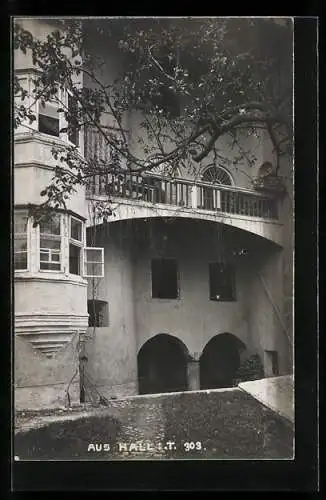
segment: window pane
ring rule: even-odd
[[[18,83],[22,90],[28,92],[29,89],[28,80],[26,77],[20,77],[22,78],[18,78]],[[22,97],[22,91],[20,91],[15,95],[21,99]]]
[[[95,249],[90,248],[86,249],[86,261],[89,262],[96,262],[94,263],[100,262],[98,263],[102,262],[102,250],[100,249]]]
[[[27,238],[19,238],[15,237],[14,242],[14,252],[21,251],[27,250]]]
[[[45,252],[40,252],[40,260],[42,261],[46,261],[46,262],[50,260],[50,254]]]
[[[40,233],[43,234],[47,234],[60,235],[60,216],[58,215],[59,216],[54,216],[50,221],[46,222],[41,222],[40,225]]]
[[[69,271],[71,274],[80,275],[81,273],[81,267],[80,263],[81,259],[81,248],[71,244],[69,246]]]
[[[15,253],[14,256],[14,269],[18,270],[21,269],[23,269],[21,270],[27,269],[27,253],[25,252],[21,252],[23,253]]]
[[[55,261],[59,262],[60,260],[60,253],[52,253],[51,258],[52,256],[51,260],[53,261]]]
[[[40,114],[39,115],[39,131],[46,134],[59,137],[59,120],[58,118],[54,118]]]
[[[45,102],[45,106],[43,108],[43,106],[40,102],[39,107],[39,111],[40,115],[49,117],[54,118],[58,120],[59,119],[59,115],[57,111],[58,107],[57,103],[53,101],[48,101],[50,102]]]
[[[55,263],[41,262],[40,265],[40,269],[45,270],[56,270],[60,271],[61,265],[60,267],[60,263]]]
[[[85,275],[90,276],[101,277],[102,275],[102,271],[103,267],[101,263],[85,263]]]
[[[76,239],[74,240],[82,241],[82,223],[79,221],[73,218],[71,218],[71,238]]]
[[[60,239],[41,238],[40,241],[40,248],[42,252],[42,249],[53,249],[60,250],[61,246],[61,242]]]
[[[27,231],[27,222],[28,218],[26,214],[22,213],[16,213],[18,212],[14,213],[14,233],[26,233]]]

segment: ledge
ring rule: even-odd
[[[28,132],[16,132],[14,135],[14,145],[18,144],[22,144],[30,142],[38,142],[39,144],[46,145],[53,147],[54,146],[58,146],[63,148],[68,147],[75,147],[75,153],[79,156],[81,160],[85,162],[85,160],[82,155],[81,150],[72,143],[59,137],[47,135],[37,130],[32,129]]]
[[[269,408],[288,421],[294,424],[294,379],[293,375],[273,377],[240,383],[239,388],[245,392],[246,392],[256,399],[265,406]]]
[[[150,209],[153,211],[157,210],[160,211],[164,210],[168,212],[173,212],[173,214],[186,214],[190,213],[196,215],[214,217],[217,219],[224,219],[241,220],[253,222],[257,222],[270,224],[281,227],[284,225],[278,221],[279,220],[247,215],[235,214],[215,210],[213,211],[197,208],[187,207],[183,207],[167,204],[157,203],[153,203],[141,200],[129,200],[122,198],[112,197],[113,204],[117,202],[117,211],[121,205],[124,205],[133,208],[141,207]],[[95,195],[91,196],[86,196],[86,201],[94,200],[99,201],[106,201],[108,197],[101,195]],[[115,218],[111,215],[110,219],[114,222]],[[250,194],[254,194],[251,190]]]
[[[88,281],[80,277],[72,277],[72,275],[65,275],[64,273],[60,274],[55,273],[51,274],[35,273],[31,273],[27,271],[15,271],[14,278],[15,281],[21,281],[50,282],[54,282],[70,284],[80,286],[84,286],[84,287],[88,286]]]

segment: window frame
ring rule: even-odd
[[[153,257],[150,261],[150,268],[151,284],[151,288],[150,293],[151,299],[164,300],[179,300],[180,298],[180,277],[178,260],[176,258],[170,257]],[[153,291],[153,262],[155,261],[171,261],[175,262],[176,273],[175,278],[176,276],[176,296],[174,297],[162,297],[154,296]]]
[[[14,223],[13,240],[14,238],[13,244],[14,242],[14,272],[24,272],[29,271],[30,265],[30,243],[29,239],[30,231],[30,218],[28,214],[27,210],[16,210],[18,209],[14,210],[14,217],[15,219],[15,215],[21,214],[25,215],[27,219],[26,224],[26,233],[17,233],[15,231],[15,220],[13,221]],[[16,235],[24,235],[26,234],[26,250],[16,252],[15,249],[15,239]],[[18,269],[15,268],[15,254],[18,253],[26,253],[26,268],[22,268]]]
[[[63,216],[61,213],[56,214],[59,218],[60,224],[60,234],[58,235],[53,234],[49,233],[41,233],[41,228],[39,223],[37,229],[37,233],[38,249],[37,247],[38,255],[38,271],[42,273],[46,272],[55,273],[62,273],[64,270],[64,237]],[[53,249],[48,249],[41,247],[41,241],[42,235],[45,235],[44,238],[52,239],[55,241],[60,241],[60,249],[59,253],[60,257],[60,269],[41,269],[41,253],[45,253],[44,250],[50,250],[50,256]],[[57,264],[59,261],[51,261],[47,261],[51,264]]]
[[[28,215],[28,211],[22,208],[16,208],[13,213],[27,217],[26,233],[15,233],[14,220],[12,228],[13,242],[14,247],[15,235],[22,235],[26,238],[27,246],[26,250],[15,252],[15,246],[13,249],[13,262],[14,272],[25,272],[59,274],[70,275],[84,279],[89,278],[104,278],[104,247],[98,247],[86,246],[86,229],[85,220],[68,213],[57,212],[60,233],[56,234],[49,232],[41,232],[41,225],[37,224],[34,228],[32,217]],[[69,246],[72,245],[80,249],[80,270],[79,274],[72,273],[69,268]],[[15,269],[14,253],[25,253],[27,257],[27,266],[20,269]],[[80,240],[71,237],[71,228],[72,220],[76,220],[81,226]],[[96,275],[84,273],[87,269],[86,264],[100,264],[100,273]],[[60,242],[60,249],[53,248],[41,245],[41,238],[47,240]],[[100,251],[100,259],[96,261],[86,259],[88,255],[92,253],[88,250],[95,251]],[[41,266],[54,265],[57,269],[47,269]],[[55,260],[54,255],[59,255],[58,260]]]
[[[69,274],[73,274],[75,276],[79,276],[83,277],[83,251],[85,239],[85,229],[83,221],[72,215],[69,215],[68,218],[68,266]],[[74,246],[80,249],[80,253],[79,262],[80,270],[79,274],[72,273],[70,269],[70,245]],[[71,236],[71,232],[72,220],[74,220],[81,224],[81,240],[76,239]]]
[[[84,246],[83,249],[83,255],[82,257],[83,261],[82,276],[86,278],[103,278],[104,276],[104,247],[90,247]],[[86,267],[84,266],[88,264],[101,264],[101,275],[95,275],[85,273]],[[87,260],[87,252],[90,250],[94,250],[101,251],[101,261],[91,261]]]
[[[63,127],[63,112],[57,112],[58,118],[58,135],[50,134],[40,131],[40,125],[39,118],[40,114],[46,116],[42,111],[43,107],[39,98],[36,102],[36,116],[37,118],[36,123],[37,131],[41,134],[43,134],[49,137],[54,137],[59,139],[63,137],[60,131]],[[53,98],[46,102],[46,105],[55,102],[57,110],[62,106],[61,101],[65,104],[65,100],[64,91],[60,87],[59,83],[56,83],[58,95],[58,103]]]
[[[236,283],[236,274],[235,269],[233,265],[229,263],[219,262],[210,262],[208,265],[208,271],[209,277],[208,281],[209,289],[209,300],[215,302],[237,302]],[[212,288],[214,277],[211,270],[213,266],[217,267],[218,266],[224,266],[227,271],[231,273],[231,281],[230,285],[231,292],[230,296],[226,297],[220,293],[212,294]]]
[[[201,172],[200,177],[201,181],[207,183],[212,186],[216,187],[217,186],[223,186],[232,187],[235,185],[233,177],[229,171],[225,168],[222,166],[218,164],[217,165],[213,163],[213,164],[206,165],[204,169]],[[229,178],[230,184],[226,184],[219,182],[218,183],[216,179],[215,181],[206,180],[203,178],[208,171],[212,170],[215,169],[217,173],[219,169],[222,172]]]
[[[87,308],[89,316],[89,322],[88,327],[91,328],[104,328],[109,326],[109,306],[108,301],[101,300],[97,299],[88,299],[87,302]],[[96,320],[99,319],[99,311],[95,312],[94,318],[92,319],[95,319],[94,324],[90,324],[91,315],[89,312],[90,309],[89,304],[93,302],[97,304],[94,306],[99,305],[103,306],[104,310],[104,314],[103,315],[105,320],[103,325],[100,324],[100,321],[98,321],[98,325]]]

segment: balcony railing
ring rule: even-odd
[[[88,196],[96,195],[121,198],[136,201],[142,201],[154,204],[160,204],[195,209],[271,219],[278,219],[276,200],[258,193],[254,193],[240,188],[218,185],[213,186],[206,182],[196,181],[196,182],[178,178],[172,180],[156,175],[138,175],[127,173],[116,174],[108,173],[103,175],[94,175],[90,180],[87,191]]]

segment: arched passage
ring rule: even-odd
[[[186,347],[182,341],[171,335],[167,334],[158,334],[146,342],[139,351],[137,359],[138,367],[139,393],[143,394],[165,392],[182,391],[187,390],[187,362],[188,352]]]
[[[200,388],[204,389],[230,387],[233,383],[236,372],[240,365],[240,352],[245,349],[245,345],[235,336],[229,333],[224,333],[215,336],[207,343],[200,358]]]

